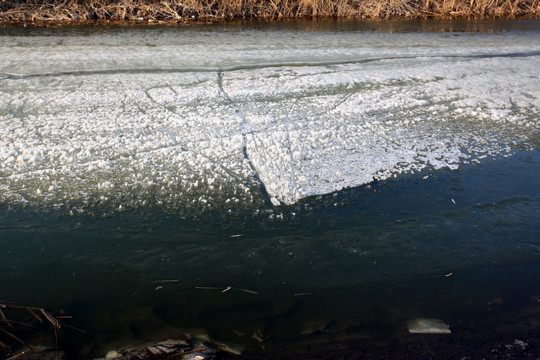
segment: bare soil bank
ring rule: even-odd
[[[219,22],[246,19],[320,18],[356,18],[377,19],[400,18],[428,18],[485,17],[495,18],[536,17],[540,16],[540,0],[331,0],[166,0],[160,1],[150,0],[0,0],[0,23],[28,23],[40,25],[64,23],[72,24],[94,22],[99,23],[116,22],[128,22],[169,24],[193,22]]]

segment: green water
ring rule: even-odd
[[[59,343],[70,359],[91,359],[131,345],[199,334],[245,348],[245,358],[280,358],[278,350],[306,343],[330,352],[345,338],[367,347],[411,341],[407,323],[418,318],[441,319],[453,332],[444,341],[459,343],[470,334],[489,340],[495,325],[505,324],[503,331],[525,337],[536,332],[540,294],[540,169],[537,68],[539,52],[538,21],[312,22],[178,28],[52,29],[1,29],[0,93],[0,149],[0,303],[43,307],[53,314],[72,316],[61,321],[86,333],[64,326]],[[54,347],[54,334],[48,325],[14,329],[0,322],[1,329],[12,331],[29,343]],[[30,314],[7,308],[3,311],[8,318],[30,323]],[[14,339],[0,332],[0,342],[15,343]]]
[[[195,216],[146,208],[110,216],[68,216],[59,212],[1,208],[1,251],[2,299],[29,305],[37,305],[73,315],[70,324],[88,330],[86,341],[97,352],[115,339],[136,342],[142,339],[196,329],[203,329],[216,339],[250,344],[250,335],[260,331],[267,338],[280,339],[319,332],[338,333],[351,328],[387,336],[405,331],[407,322],[417,317],[441,318],[451,326],[464,320],[487,317],[492,306],[508,310],[530,303],[532,297],[539,295],[540,225],[540,153],[533,151],[451,171],[411,175],[305,200],[294,206],[262,209],[258,214],[240,209],[234,214],[209,213]],[[503,305],[489,305],[496,299],[502,299]]]

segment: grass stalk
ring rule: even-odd
[[[509,17],[528,16],[537,17],[540,13],[540,0],[0,0],[0,22],[22,22],[37,23],[57,22],[61,23],[72,22],[142,21],[176,23],[191,21],[223,21],[239,19],[320,18],[326,17],[337,18],[368,18],[375,19],[400,17],[409,18],[419,18],[432,17],[445,18],[458,16],[479,17]]]

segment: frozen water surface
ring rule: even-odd
[[[300,199],[423,169],[459,168],[463,164],[497,156],[511,156],[514,150],[537,149],[540,124],[540,38],[537,31],[483,33],[389,33],[358,31],[299,31],[233,27],[229,30],[213,28],[114,30],[107,32],[46,31],[23,35],[6,32],[0,38],[0,203],[65,208],[80,212],[105,203],[121,210],[152,204],[168,207],[226,208],[240,205],[293,204]]]
[[[510,342],[538,332],[540,208],[540,35],[537,21],[495,22],[483,29],[482,22],[440,22],[370,25],[366,22],[325,26],[319,21],[309,25],[279,24],[166,28],[0,29],[0,300],[39,306],[58,314],[73,315],[69,324],[88,332],[81,344],[66,327],[61,340],[70,346],[67,359],[100,358],[124,340],[130,347],[143,341],[172,339],[193,329],[204,329],[211,339],[270,349],[281,341],[303,351],[302,341],[354,338],[376,343],[387,338],[389,347],[409,347],[409,326],[421,332],[446,332],[452,349],[481,345],[480,335],[505,345],[496,326],[505,326]],[[342,347],[329,340],[325,347],[343,357]],[[513,310],[523,309],[523,322],[513,316]],[[277,344],[274,358],[287,358]],[[447,28],[450,32],[426,31]]]

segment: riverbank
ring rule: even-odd
[[[75,0],[3,0],[0,4],[0,24],[32,24],[36,25],[96,23],[124,23],[135,22],[139,23],[178,24],[193,22],[224,22],[236,20],[259,19],[330,18],[388,19],[393,18],[453,18],[457,17],[494,18],[538,17],[540,13],[540,0],[363,0],[239,0],[170,0],[157,2],[149,0],[93,0],[89,1]]]
[[[164,319],[159,319],[151,308],[141,308],[122,318],[126,323],[130,323],[131,339],[123,332],[114,339],[105,334],[88,333],[68,325],[76,320],[64,315],[56,317],[43,309],[0,304],[7,317],[11,317],[14,306],[23,312],[27,309],[32,309],[35,316],[28,316],[27,320],[30,324],[0,319],[1,338],[6,343],[0,343],[0,359],[19,359],[23,360],[48,359],[126,360],[131,359],[148,360],[173,359],[196,360],[301,360],[356,359],[387,360],[426,359],[538,359],[540,355],[540,338],[538,330],[540,322],[540,306],[538,297],[534,296],[516,309],[500,311],[506,306],[502,300],[487,306],[493,306],[476,317],[459,319],[451,327],[451,333],[410,333],[404,328],[398,328],[393,331],[380,331],[368,332],[360,325],[338,331],[316,330],[309,334],[290,335],[286,337],[266,336],[264,331],[260,329],[243,343],[216,341],[203,329],[188,331],[170,326]],[[38,324],[35,319],[40,320],[45,326]],[[54,335],[53,328],[59,332]],[[237,331],[238,338],[243,335]]]

